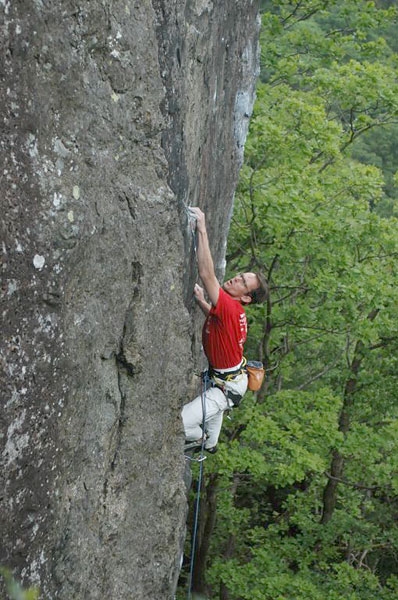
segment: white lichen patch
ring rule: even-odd
[[[18,287],[17,280],[13,279],[9,279],[11,280],[8,280],[7,292],[7,296],[9,297],[13,295],[18,289]]]
[[[32,584],[35,585],[39,585],[41,580],[40,573],[42,565],[44,565],[46,561],[45,556],[43,551],[41,551],[41,553],[38,559],[35,559],[31,562],[30,567],[30,573],[29,578]]]
[[[37,139],[33,134],[29,134],[27,142],[28,149],[29,155],[33,158],[38,156],[38,150]]]
[[[40,270],[44,267],[45,261],[45,260],[44,256],[36,254],[33,259],[33,264],[36,269]]]
[[[200,0],[194,4],[194,11],[197,16],[201,16],[204,12],[212,13],[214,7],[213,2],[212,0]]]
[[[16,389],[12,389],[14,390],[11,393],[11,397],[7,402],[5,406],[6,410],[10,406],[18,402],[20,396],[18,391]]]
[[[59,208],[61,204],[62,195],[55,192],[54,194],[53,201],[53,205],[55,208]]]
[[[75,185],[73,188],[72,195],[73,193],[73,197],[75,200],[79,200],[80,196],[80,190],[79,186]]]
[[[9,9],[11,4],[10,0],[0,0],[0,4],[4,7],[4,11],[7,16],[9,13]]]
[[[23,451],[29,444],[29,433],[20,433],[19,430],[21,430],[23,424],[26,416],[26,410],[23,410],[21,414],[9,426],[7,432],[7,441],[4,450],[2,454],[4,458],[6,466],[15,461],[21,456]]]
[[[48,314],[44,316],[40,314],[37,318],[38,319],[39,327],[34,329],[35,334],[39,333],[43,333],[47,335],[51,338],[53,338],[55,334],[55,329],[57,324],[57,320],[58,320],[56,315],[52,313],[53,314]],[[45,354],[47,362],[51,362],[51,357]]]
[[[58,177],[60,177],[61,176],[64,169],[64,162],[63,160],[59,158],[56,162],[56,172]]]
[[[66,158],[69,156],[70,152],[63,143],[59,138],[54,138],[53,141],[53,148],[55,153],[64,158]]]

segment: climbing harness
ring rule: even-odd
[[[247,362],[244,356],[242,362],[234,371],[219,371],[210,366],[209,369],[209,377],[212,378],[220,379],[225,382],[232,381],[239,375],[245,371],[246,366]]]
[[[219,371],[210,366],[208,371],[210,379],[210,385],[219,388],[230,402],[228,402],[229,409],[234,408],[239,406],[243,397],[240,393],[237,393],[228,388],[226,384],[235,380],[242,374],[246,372],[246,364],[247,362],[245,356],[240,365],[234,371]]]
[[[192,584],[194,564],[195,558],[196,542],[198,526],[200,499],[200,494],[202,485],[203,473],[203,462],[206,457],[203,455],[206,438],[205,430],[206,408],[205,404],[206,396],[206,392],[209,386],[209,380],[207,372],[205,372],[202,377],[201,399],[202,407],[202,429],[203,431],[200,455],[198,459],[194,459],[191,457],[185,457],[200,463],[199,464],[199,473],[196,494],[196,498],[194,510],[194,523],[192,536],[191,549],[190,570],[188,584],[188,594],[187,599],[190,600],[192,597]]]

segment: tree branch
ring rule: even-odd
[[[302,390],[309,385],[320,378],[335,367],[338,363],[340,359],[341,355],[334,362],[328,365],[321,371],[314,375],[308,380],[296,388],[298,390]],[[345,353],[343,351],[341,354]]]
[[[342,478],[331,475],[330,473],[325,471],[324,474],[328,479],[338,482],[353,488],[358,489],[372,491],[383,489],[379,486],[367,486],[362,484],[350,482]]]

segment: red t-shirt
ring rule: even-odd
[[[202,341],[205,353],[210,365],[216,369],[227,369],[239,365],[243,357],[243,347],[247,334],[247,321],[245,312],[240,302],[234,299],[230,296],[221,288],[216,306],[211,308],[203,327],[202,334]]]

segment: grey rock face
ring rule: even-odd
[[[218,272],[222,276],[227,227],[252,104],[257,66],[257,3],[246,0],[239,2],[187,1],[119,2],[65,0],[57,3],[6,1],[0,3],[2,18],[2,54],[0,87],[2,100],[1,173],[2,180],[1,211],[2,267],[1,406],[0,563],[13,569],[26,584],[39,584],[44,599],[172,599],[177,580],[186,513],[180,410],[187,397],[193,368],[200,360],[196,332],[200,327],[199,315],[192,305],[192,288],[196,275],[192,236],[187,223],[186,206],[199,204],[206,210]]]

